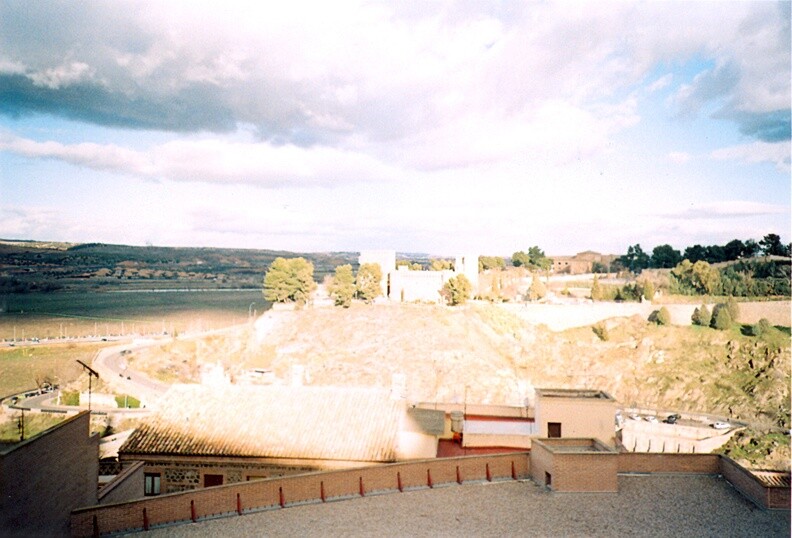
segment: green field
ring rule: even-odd
[[[82,368],[75,360],[81,360],[89,364],[100,348],[108,344],[88,343],[61,343],[59,344],[7,348],[0,348],[0,396],[5,396],[37,387],[37,381],[46,380],[51,383],[64,385],[78,379],[83,373]]]
[[[0,297],[0,302],[4,307],[0,312],[0,340],[48,339],[84,336],[145,335],[169,333],[199,332],[244,323],[254,310],[260,313],[269,308],[270,303],[264,301],[261,290],[226,291],[108,292],[93,292],[77,293],[67,292],[8,294]]]

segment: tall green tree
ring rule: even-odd
[[[472,285],[464,274],[460,274],[455,277],[450,278],[443,286],[441,290],[441,295],[449,305],[454,306],[464,304],[470,296],[472,291]]]
[[[679,251],[674,249],[671,245],[666,244],[657,246],[653,249],[650,263],[653,268],[667,268],[669,269],[675,267],[682,259]]]
[[[347,309],[351,304],[356,290],[354,273],[351,265],[348,264],[336,267],[334,275],[330,282],[328,292],[333,299],[336,306],[341,306]]]
[[[378,263],[366,263],[359,267],[356,279],[356,287],[357,297],[367,303],[372,303],[378,296],[382,295],[381,283],[382,277],[382,272]]]
[[[312,293],[316,288],[316,284],[313,279],[314,268],[312,263],[303,258],[285,258],[279,257],[273,261],[264,277],[263,292],[265,300],[273,302],[305,304],[309,300]]]
[[[781,238],[776,234],[766,234],[763,239],[758,242],[764,255],[789,256],[790,254],[788,246],[781,243]]]
[[[518,251],[513,254],[511,259],[513,267],[529,267],[531,262],[530,257],[526,252]]]
[[[546,256],[544,251],[537,246],[533,246],[529,248],[528,253],[530,260],[531,265],[536,268],[545,271],[549,270],[552,266],[552,260]]]
[[[544,251],[537,246],[531,246],[526,253],[521,251],[515,252],[512,256],[512,265],[516,267],[525,267],[532,270],[549,270],[552,266],[552,260],[545,255]]]
[[[648,268],[650,264],[650,256],[644,252],[640,244],[635,244],[637,245],[629,246],[626,254],[618,258],[621,265],[633,273],[639,273],[644,269]]]

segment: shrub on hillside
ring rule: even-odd
[[[739,307],[734,297],[730,296],[725,303],[732,321],[737,322],[739,319]]]
[[[709,327],[711,322],[712,315],[706,305],[702,305],[701,308],[696,308],[694,311],[691,319],[692,319],[693,324],[705,327]]]
[[[654,285],[651,281],[647,281],[644,285],[643,290],[643,295],[646,300],[652,301],[656,292]]]
[[[592,326],[592,329],[596,336],[602,341],[609,341],[609,334],[606,326],[604,322],[600,322]]]
[[[662,307],[661,309],[653,311],[649,316],[648,320],[659,325],[670,325],[671,321],[671,317],[669,312],[666,307]]]
[[[749,329],[749,335],[758,337],[761,336],[769,332],[774,328],[766,318],[761,318],[756,324],[752,325]]]
[[[730,328],[732,324],[732,319],[726,304],[717,304],[714,308],[711,323],[711,327],[720,330],[726,330]]]

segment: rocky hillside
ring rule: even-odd
[[[258,334],[251,329],[233,336],[216,336],[200,342],[174,342],[137,359],[169,380],[196,380],[202,363],[220,361],[235,377],[254,366],[268,368],[279,378],[288,380],[292,366],[303,365],[309,383],[321,384],[390,386],[392,373],[406,374],[408,397],[414,401],[468,401],[519,405],[531,396],[531,387],[580,387],[605,389],[626,405],[640,405],[672,410],[716,413],[751,423],[754,437],[790,429],[790,349],[788,329],[774,329],[761,337],[744,336],[737,324],[731,332],[698,327],[659,327],[639,317],[609,319],[600,326],[598,335],[590,326],[555,332],[523,320],[497,305],[470,305],[456,309],[427,305],[355,305],[351,309],[327,308],[269,312],[257,323]],[[770,451],[788,455],[789,435],[781,435],[782,446]]]

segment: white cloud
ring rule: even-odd
[[[790,169],[790,158],[792,154],[792,148],[789,141],[772,143],[764,142],[756,142],[723,148],[712,151],[710,155],[712,159],[719,160],[730,160],[739,161],[745,163],[756,163],[769,162],[775,164],[778,170],[789,173]]]
[[[90,78],[94,71],[90,66],[82,62],[73,62],[27,74],[26,76],[33,81],[34,86],[44,87],[56,90],[79,82]]]
[[[667,74],[657,79],[651,83],[647,87],[647,93],[653,93],[662,89],[670,85],[673,80],[673,73],[667,73]]]
[[[217,139],[177,140],[157,145],[145,151],[130,149],[111,144],[80,143],[76,144],[65,144],[53,141],[39,142],[6,134],[0,138],[0,150],[34,158],[54,159],[96,170],[105,170],[147,179],[166,179],[177,181],[216,183],[245,183],[269,188],[287,185],[293,186],[310,185],[336,185],[349,182],[392,181],[403,175],[395,169],[361,153],[324,147],[301,148],[293,145],[275,146],[267,143],[231,142]]]

